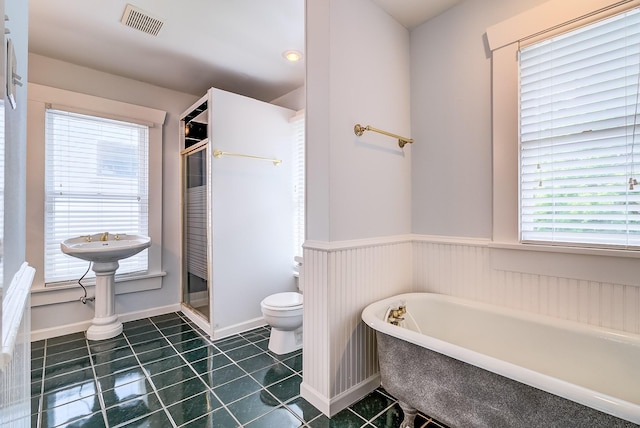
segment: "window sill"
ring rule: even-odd
[[[488,243],[490,249],[491,267],[496,270],[526,274],[573,279],[573,280],[613,284],[640,286],[640,278],[637,274],[638,260],[640,256],[640,251],[590,248],[497,242]]]
[[[489,248],[527,251],[583,255],[595,256],[616,257],[633,258],[635,259],[640,258],[640,250],[635,250],[604,248],[593,248],[538,244],[520,243],[496,242],[490,242]]]
[[[82,289],[78,284],[76,280],[54,285],[34,284],[31,290],[31,306],[34,307],[60,303],[78,301],[84,294]],[[116,277],[115,295],[118,295],[151,290],[160,289],[162,285],[162,278],[167,275],[165,271],[155,272],[128,276]],[[91,290],[95,285],[95,278],[91,278],[83,281],[83,285],[87,288],[89,298],[93,295]]]

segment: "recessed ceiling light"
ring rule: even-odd
[[[294,50],[288,50],[283,53],[283,57],[287,59],[288,61],[295,62],[299,61],[302,57],[302,53],[298,51]]]

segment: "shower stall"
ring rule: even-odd
[[[295,114],[292,110],[213,88],[181,115],[181,254],[182,312],[214,338],[221,337],[264,324],[259,302],[270,294],[296,290],[293,269],[293,185],[292,152],[293,130],[290,120]]]

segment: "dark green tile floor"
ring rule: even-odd
[[[402,413],[396,401],[381,388],[329,419],[300,396],[299,390],[302,379],[302,351],[280,356],[267,351],[269,331],[266,326],[212,342],[182,314],[173,313],[126,323],[122,334],[115,338],[98,342],[86,340],[83,332],[32,343],[32,428],[67,427],[134,427],[283,428],[296,427],[319,428],[377,427],[396,428],[402,419]],[[415,427],[439,428],[444,426],[419,414]]]

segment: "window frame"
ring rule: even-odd
[[[29,124],[27,151],[28,162],[27,169],[27,259],[37,268],[33,291],[58,290],[77,287],[76,280],[44,284],[44,238],[45,156],[46,108],[50,106],[61,110],[142,124],[149,127],[149,169],[148,173],[149,185],[149,234],[152,244],[149,250],[147,272],[119,276],[116,281],[126,281],[128,286],[119,288],[120,292],[140,291],[146,289],[160,288],[163,274],[161,253],[162,245],[162,158],[163,126],[167,112],[154,109],[60,89],[29,83],[27,120]],[[90,286],[94,284],[94,279],[88,279],[82,283]],[[151,281],[140,281],[151,278]]]

